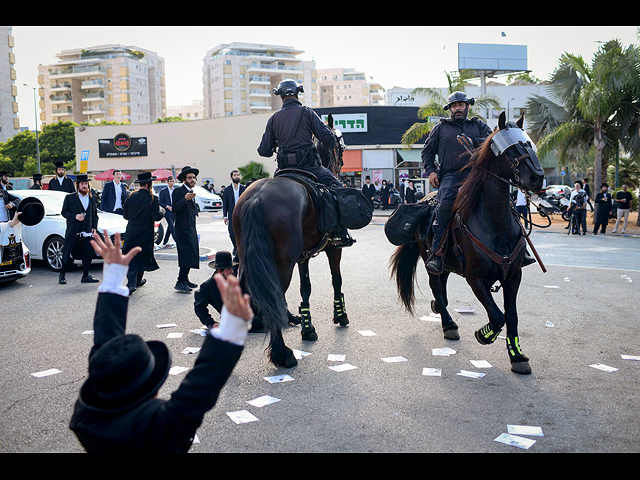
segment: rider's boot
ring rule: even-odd
[[[536,263],[536,259],[531,256],[528,251],[526,249],[524,259],[522,263],[522,267],[523,267]]]
[[[351,237],[346,228],[337,231],[333,233],[330,242],[331,247],[339,248],[348,247],[354,244],[357,241]]]

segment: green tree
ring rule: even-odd
[[[632,45],[625,49],[618,40],[612,40],[601,45],[595,55],[591,65],[587,64],[581,56],[565,53],[560,58],[559,65],[551,76],[549,88],[551,99],[539,96],[532,96],[527,105],[527,115],[532,136],[538,147],[538,154],[542,156],[555,148],[561,161],[577,152],[587,152],[594,147],[594,186],[599,186],[607,175],[607,166],[612,155],[616,153],[620,143],[632,153],[640,148],[638,134],[640,87],[639,83],[640,65],[637,47]]]
[[[241,175],[240,183],[245,184],[250,181],[270,177],[269,173],[264,171],[264,165],[259,162],[253,161],[248,164],[244,166],[237,168]]]
[[[76,159],[75,132],[75,127],[80,125],[74,122],[64,121],[43,126],[42,132],[39,137],[41,156],[41,164],[47,160],[53,164],[58,161],[62,161],[66,164]]]
[[[183,118],[178,116],[168,116],[170,117],[161,118],[157,119],[154,123],[163,123],[181,121],[185,121],[187,120]]]
[[[447,93],[442,93],[441,89],[420,87],[413,90],[413,95],[425,95],[428,99],[426,103],[419,108],[417,115],[422,122],[416,122],[402,135],[402,144],[408,147],[421,141],[427,136],[435,125],[436,121],[430,121],[428,117],[449,117],[448,112],[443,109],[449,95],[456,91],[464,91],[467,85],[467,80],[474,78],[471,70],[463,70],[462,71],[449,73],[445,72],[448,82]],[[469,108],[469,118],[477,116],[485,121],[487,120],[480,114],[488,108],[500,108],[500,99],[491,93],[475,98],[475,104]]]
[[[31,157],[36,157],[36,137],[34,132],[25,130],[8,139],[7,142],[0,144],[0,154],[3,158],[2,163],[2,169],[7,171],[12,176],[18,176],[18,172],[23,171],[25,162]]]

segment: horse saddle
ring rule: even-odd
[[[397,246],[405,245],[418,241],[425,240],[431,231],[437,205],[436,192],[431,192],[417,203],[399,205],[393,213],[388,218],[384,228],[385,234],[390,242]]]

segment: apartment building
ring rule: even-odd
[[[14,67],[15,61],[15,56],[13,52],[14,43],[14,39],[11,26],[0,26],[0,142],[5,142],[20,131],[20,125],[18,115],[17,88],[15,84],[16,80],[16,71]]]
[[[301,103],[312,108],[319,106],[317,75],[314,61],[304,61],[299,56],[305,52],[288,46],[234,42],[227,44],[221,44],[207,51],[203,61],[203,93],[205,114],[206,118],[210,118],[276,111],[281,108],[281,99],[272,94],[272,90],[285,78],[292,78],[303,84],[305,92],[299,96]]]
[[[204,112],[203,101],[201,100],[194,99],[190,105],[167,106],[167,112],[166,117],[178,117],[187,120],[200,120],[205,118]]]
[[[379,83],[368,80],[364,72],[350,68],[333,68],[329,69],[317,69],[320,98],[320,107],[365,106],[377,106],[384,105],[384,89]]]
[[[55,55],[60,61],[55,64],[38,66],[40,120],[45,124],[66,121],[97,123],[103,120],[134,124],[151,123],[166,116],[165,67],[164,59],[153,52],[139,47],[113,44],[65,50]]]

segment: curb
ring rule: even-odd
[[[156,259],[169,260],[178,260],[178,256],[177,252],[175,253],[170,253],[164,252],[160,251],[154,251],[154,256]],[[209,257],[217,253],[217,249],[206,247],[200,247],[209,250],[207,254],[202,254],[198,257],[200,262],[207,262],[211,261]]]

